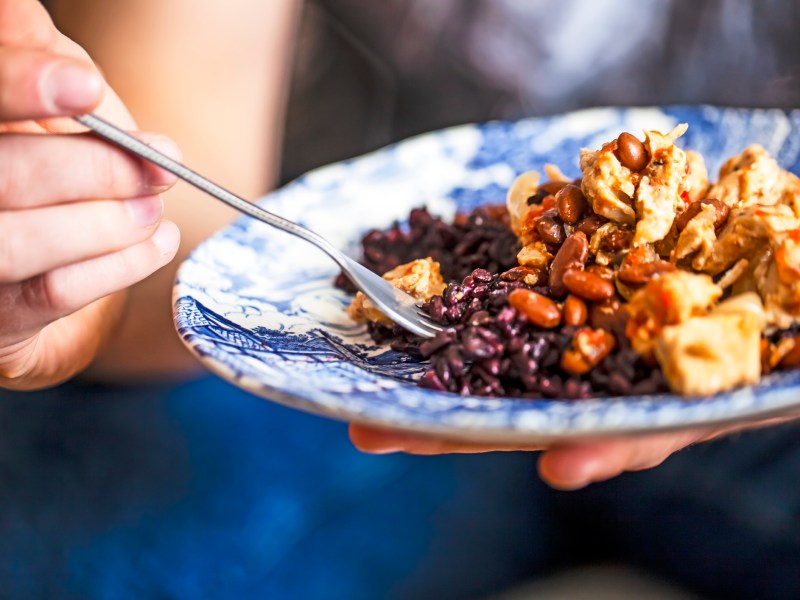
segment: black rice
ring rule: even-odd
[[[371,230],[362,239],[362,264],[374,272],[382,274],[398,266],[419,258],[429,257],[439,262],[444,281],[460,281],[478,267],[497,273],[516,266],[516,255],[520,249],[519,243],[508,225],[507,211],[504,206],[486,206],[457,217],[452,224],[432,215],[423,207],[411,211],[407,225],[396,222],[386,230]],[[351,293],[355,291],[347,278],[340,274],[335,285]]]

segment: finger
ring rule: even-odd
[[[59,59],[70,58],[78,62],[68,64],[85,66],[94,74],[88,87],[93,90],[96,85],[97,68],[85,50],[57,30],[48,13],[38,0],[0,0],[0,47],[45,51],[49,52],[54,63],[60,64]],[[71,97],[63,99],[67,105],[80,108],[67,111],[68,116],[92,110],[127,129],[136,129],[133,120],[117,96],[104,84],[99,106],[93,92],[88,93],[91,101],[86,100],[86,86],[65,75],[68,90],[64,89],[61,93]],[[70,119],[61,118],[38,119],[38,126],[49,132],[72,132],[81,130],[81,126]],[[30,131],[36,123],[32,121],[15,121],[2,125],[3,130]],[[16,90],[22,86],[13,86],[5,89]],[[41,84],[40,89],[49,87]],[[50,86],[51,90],[60,88]]]
[[[349,427],[350,440],[356,448],[363,452],[375,454],[383,454],[397,452],[402,452],[419,455],[432,455],[454,453],[480,453],[494,451],[532,450],[542,450],[542,445],[511,445],[505,446],[452,440],[431,436],[423,436],[395,430],[380,428],[352,422]]]
[[[18,344],[0,349],[0,388],[16,390],[30,390],[53,386],[67,380],[83,370],[91,363],[114,330],[109,324],[117,322],[124,308],[126,293],[120,292],[105,297],[64,318],[51,323],[36,335]]]
[[[83,202],[23,211],[0,212],[0,283],[13,283],[22,281],[57,268],[114,252],[143,241],[150,237],[163,211],[161,196],[147,196],[121,201],[114,200]]]
[[[610,479],[626,471],[641,470],[657,466],[673,453],[708,436],[708,431],[704,429],[626,438],[603,441],[569,444],[551,447],[539,458],[539,473],[543,480],[555,488],[567,490],[578,489],[594,482]]]
[[[169,221],[161,221],[152,236],[144,241],[119,251],[79,263],[60,268],[17,284],[7,284],[0,287],[0,346],[9,346],[30,336],[49,323],[72,313],[102,297],[137,283],[169,262],[177,251],[180,237],[177,227]]]
[[[148,162],[134,157],[90,135],[31,135],[7,134],[0,137],[0,201],[0,209],[35,207],[55,203],[92,199],[127,198],[163,192],[176,181],[176,177]],[[151,134],[138,134],[140,138],[157,150],[180,161],[180,152],[174,144],[165,137]]]
[[[21,46],[43,48],[51,47],[55,43],[57,31],[49,15],[44,7],[40,2],[32,0],[0,0],[0,45],[7,46]]]
[[[15,121],[85,113],[95,108],[102,99],[105,82],[91,64],[74,58],[56,56],[46,50],[0,47],[0,121]]]

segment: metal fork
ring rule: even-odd
[[[428,338],[432,337],[441,329],[419,306],[419,301],[345,255],[319,234],[264,209],[232,193],[178,162],[168,157],[96,115],[86,114],[74,119],[102,138],[137,156],[155,164],[230,206],[256,219],[308,241],[322,250],[336,262],[351,282],[385,314],[395,322],[414,334]]]

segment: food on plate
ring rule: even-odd
[[[424,302],[428,301],[435,295],[440,295],[444,290],[446,285],[441,275],[439,263],[428,257],[424,259],[417,259],[405,264],[397,266],[384,274],[383,278],[389,281],[395,287]],[[390,326],[393,322],[385,315],[366,297],[359,291],[347,310],[347,314],[355,321],[364,322],[368,321]]]
[[[755,383],[770,370],[800,366],[800,180],[756,144],[725,161],[715,182],[710,181],[702,156],[676,144],[688,127],[680,124],[669,132],[645,131],[642,140],[627,132],[594,150],[582,149],[579,159],[581,177],[572,181],[553,165],[545,167],[546,182],[538,172],[522,172],[509,187],[505,204],[480,208],[446,223],[421,208],[413,211],[406,226],[396,223],[387,231],[372,231],[363,239],[365,264],[420,300],[425,310],[445,328],[435,338],[425,341],[403,330],[358,295],[347,312],[354,320],[367,322],[373,339],[430,361],[431,369],[419,380],[422,386],[443,391],[490,396],[583,398],[607,395],[647,394],[669,391],[688,396],[711,394]]]

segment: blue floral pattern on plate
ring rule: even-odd
[[[201,244],[180,267],[174,293],[174,319],[182,340],[209,369],[252,393],[304,410],[332,417],[486,442],[529,442],[670,429],[757,418],[800,408],[800,370],[773,374],[757,386],[707,398],[682,398],[671,395],[598,399],[583,401],[492,399],[444,394],[416,387],[414,381],[427,366],[372,342],[363,326],[351,322],[343,312],[351,297],[332,286],[338,270],[332,261],[311,245],[245,216]],[[263,206],[309,227],[356,256],[361,235],[370,228],[383,228],[406,217],[411,208],[426,205],[433,213],[448,217],[487,202],[504,202],[505,191],[518,173],[554,163],[570,176],[578,176],[577,156],[581,147],[595,148],[624,131],[667,130],[681,121],[691,125],[681,144],[704,154],[712,179],[724,160],[751,143],[760,143],[791,171],[800,169],[800,112],[700,107],[591,109],[554,117],[461,126],[419,136],[359,158],[320,168],[262,199]]]

